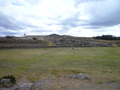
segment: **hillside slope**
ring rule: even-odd
[[[64,35],[60,36],[62,35],[51,34],[53,35],[39,36],[41,35],[37,36],[32,36],[16,37],[0,37],[0,48],[33,48],[48,47],[105,47],[120,46],[120,40],[97,40],[92,38],[82,37],[76,37]]]

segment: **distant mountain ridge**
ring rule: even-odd
[[[62,35],[54,34],[50,34],[50,35],[47,36],[60,36]]]

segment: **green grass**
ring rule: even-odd
[[[14,49],[4,50],[0,50],[0,77],[7,75],[14,75],[17,79],[17,80],[25,76],[26,77],[30,80],[33,81],[35,81],[39,79],[52,77],[54,78],[65,77],[69,77],[69,75],[74,74],[82,73],[85,74],[90,77],[94,81],[109,80],[120,81],[120,48],[118,47],[101,47],[97,48],[78,48],[79,50],[77,51],[70,48],[49,48],[45,50],[46,49]]]

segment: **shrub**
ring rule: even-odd
[[[15,37],[13,36],[6,36],[7,39],[11,39]]]
[[[16,83],[16,79],[15,78],[12,74],[11,76],[7,75],[9,76],[2,76],[4,77],[0,78],[0,80],[3,79],[10,79],[12,83],[16,84],[14,83]]]
[[[37,38],[33,37],[33,40],[37,40]]]

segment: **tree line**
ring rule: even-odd
[[[97,36],[92,38],[96,39],[109,40],[120,40],[120,37],[118,37],[111,35],[104,35],[100,36]]]

